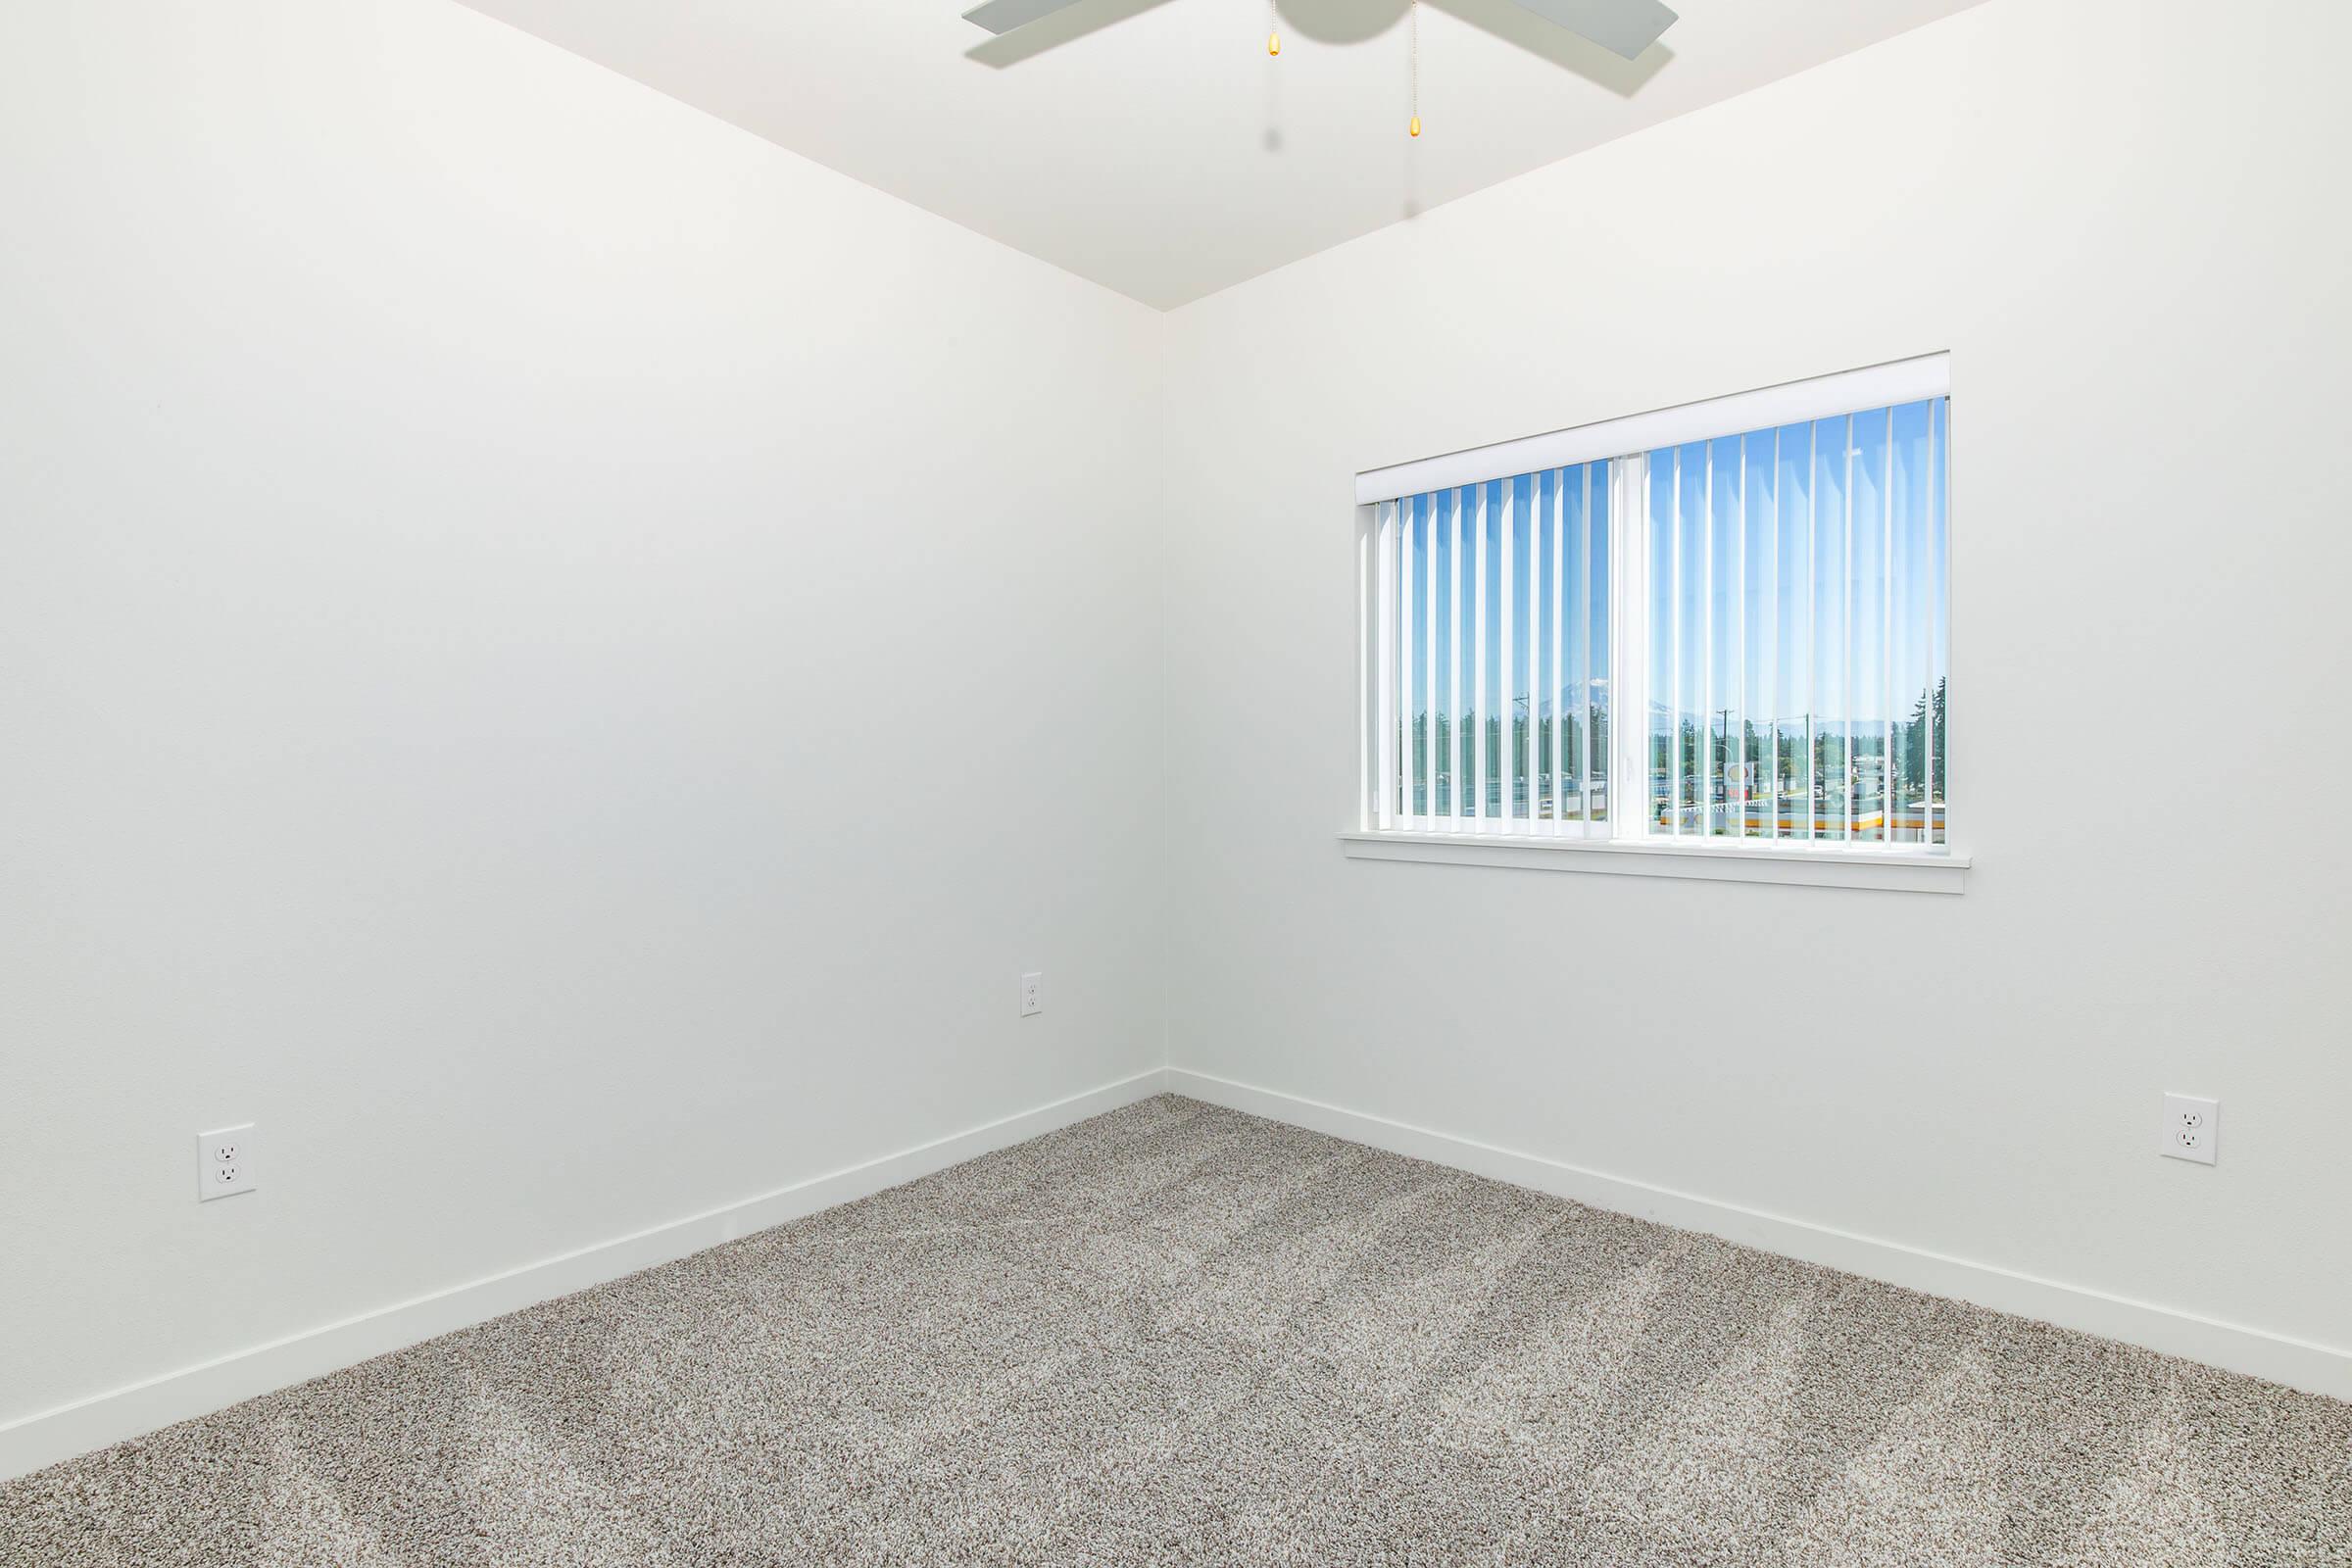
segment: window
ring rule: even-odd
[[[1866,861],[1953,864],[1948,807],[1949,368],[1939,355],[1401,466],[1359,476],[1363,742],[1359,839],[1740,856],[1778,866]],[[1838,880],[1783,868],[1774,880]],[[1886,885],[1946,886],[1934,877]]]

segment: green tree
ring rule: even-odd
[[[1910,719],[1901,726],[1901,781],[1906,789],[1917,790],[1926,779],[1932,755],[1934,771],[1933,798],[1944,799],[1946,708],[1948,679],[1941,679],[1931,692],[1924,689],[1915,703]]]

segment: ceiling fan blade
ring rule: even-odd
[[[1080,0],[987,0],[963,14],[963,18],[999,35],[1066,9]]]
[[[1590,39],[1626,58],[1635,59],[1678,20],[1678,14],[1657,0],[1513,0],[1524,9]],[[992,0],[987,9],[1014,0]]]

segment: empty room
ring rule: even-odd
[[[2334,989],[2352,932],[2346,414],[2327,379],[2352,360],[2352,9],[2333,0],[0,0],[0,1568],[771,1568],[948,1564],[1496,1568],[2352,1568],[2352,1044]]]

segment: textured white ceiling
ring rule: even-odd
[[[1421,139],[1408,139],[1415,19],[1411,0],[1280,0],[1281,58],[1265,53],[1277,0],[1084,0],[1058,17],[997,40],[959,18],[972,0],[466,0],[466,4],[874,186],[1156,307],[1176,305],[1635,129],[1737,94],[1974,4],[1977,0],[1671,0],[1683,18],[1642,60],[1628,63],[1501,0],[1428,0],[1418,7]]]

